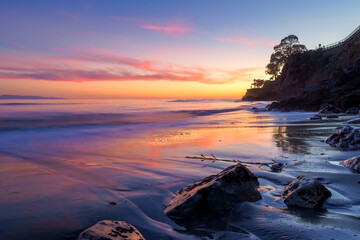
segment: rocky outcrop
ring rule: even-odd
[[[343,151],[360,149],[360,132],[359,130],[349,126],[345,126],[338,130],[338,132],[333,134],[326,139],[325,142],[326,143]]]
[[[288,185],[282,193],[282,196],[285,204],[289,207],[314,208],[322,208],[323,203],[326,199],[331,196],[331,192],[315,178],[305,177],[301,175]]]
[[[359,107],[354,107],[347,109],[345,113],[345,114],[350,115],[358,115],[359,113]]]
[[[343,162],[344,165],[349,168],[353,169],[355,172],[360,173],[360,157],[352,157],[354,158],[350,158],[344,161]]]
[[[78,236],[77,240],[146,240],[142,235],[135,227],[128,223],[123,221],[116,221],[104,220],[97,223],[84,231]]]
[[[210,176],[189,185],[181,189],[177,192],[175,197],[169,204],[165,210],[165,212],[170,218],[179,219],[187,218],[206,213],[226,214],[237,204],[244,202],[252,202],[262,199],[261,195],[257,189],[260,186],[256,176],[253,175],[246,167],[241,164],[237,164],[227,168],[218,174]]]
[[[321,105],[325,103],[331,104],[339,108],[344,112],[351,108],[358,108],[360,103],[360,32],[357,32],[349,41],[335,48],[325,50],[321,49],[308,51],[290,56],[284,66],[280,75],[276,78],[271,91],[265,91],[261,89],[249,89],[243,100],[277,100],[277,103],[269,105],[269,109],[275,111],[291,111],[295,110],[314,111],[318,111]]]
[[[275,81],[271,81],[267,80],[269,81],[265,81],[263,87],[261,88],[256,88],[248,89],[245,95],[242,99],[244,101],[259,101],[257,100],[266,101],[276,100],[276,99],[273,93],[276,91],[277,87],[277,83]]]
[[[322,104],[319,110],[319,113],[322,114],[326,114],[341,113],[342,111],[342,110],[335,106],[331,104],[327,103],[323,104]]]
[[[360,124],[360,118],[354,118],[356,119],[352,119],[346,122],[346,124]]]

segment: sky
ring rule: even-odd
[[[291,34],[297,35],[301,43],[312,49],[320,44],[325,45],[341,40],[360,25],[360,1],[314,0],[295,1],[289,0],[130,0],[31,0],[0,0],[0,94],[30,95],[73,98],[241,98],[254,78],[268,78],[264,72],[274,46],[283,38]]]

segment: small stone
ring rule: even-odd
[[[322,117],[319,115],[315,115],[312,117],[310,117],[310,120],[322,120]]]
[[[123,221],[118,221],[104,220],[97,223],[84,231],[78,236],[77,240],[146,240],[142,235],[135,227],[128,223]]]
[[[345,166],[354,170],[355,172],[360,173],[360,157],[352,157],[354,158],[350,158],[342,162]]]
[[[107,202],[111,205],[117,205],[117,202],[113,201]]]
[[[270,166],[271,172],[281,172],[282,170],[285,166],[285,164],[276,162],[277,163],[274,163]]]

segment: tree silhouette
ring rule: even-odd
[[[270,63],[266,66],[266,70],[265,73],[269,75],[271,75],[271,79],[276,79],[283,67],[289,56],[296,53],[300,53],[306,51],[307,51],[307,49],[304,45],[300,44],[297,36],[293,35],[289,35],[281,40],[280,44],[274,46],[274,52],[271,56],[270,59]]]
[[[252,84],[251,82],[251,85],[254,86],[254,88],[261,88],[264,84],[265,81],[261,79],[254,79]]]

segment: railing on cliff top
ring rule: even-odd
[[[335,43],[327,45],[321,46],[320,44],[318,48],[315,49],[321,49],[322,51],[327,50],[334,48],[335,48],[342,45],[346,43],[350,40],[357,34],[360,32],[360,24],[355,30],[351,32],[348,36],[341,40]]]

